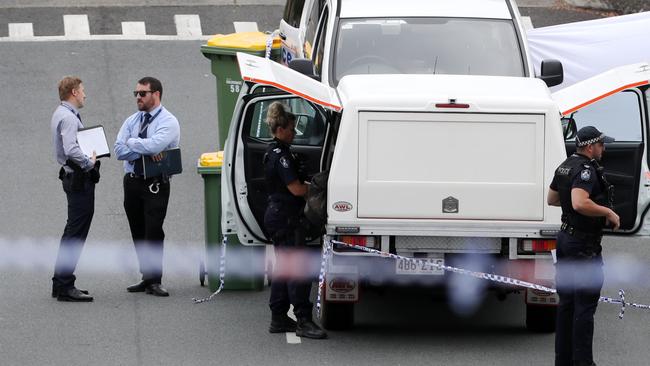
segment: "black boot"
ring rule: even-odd
[[[302,319],[298,319],[296,331],[296,336],[301,337],[316,339],[322,339],[327,338],[327,333],[323,330],[317,325],[309,318]]]
[[[272,313],[272,319],[271,323],[269,327],[269,332],[274,333],[295,332],[297,323],[286,314],[278,314]]]

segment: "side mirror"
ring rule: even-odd
[[[563,131],[564,138],[565,140],[574,139],[576,136],[577,132],[577,128],[576,123],[573,117],[571,116],[569,117],[565,117],[561,118],[561,120]]]
[[[555,86],[561,84],[563,81],[563,67],[561,62],[557,60],[543,60],[541,64],[541,74],[540,79],[544,81],[547,85],[549,87]]]
[[[290,69],[294,70],[313,79],[320,81],[320,77],[315,74],[313,61],[311,59],[301,58],[297,58],[291,60],[288,65]]]

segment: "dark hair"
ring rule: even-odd
[[[162,99],[163,91],[162,83],[157,79],[153,77],[142,77],[138,82],[138,84],[144,85],[148,85],[151,91],[155,92],[158,91],[160,95],[160,99]]]
[[[72,91],[78,88],[82,82],[82,80],[75,76],[66,76],[61,80],[60,80],[58,84],[58,88],[59,96],[61,101],[66,101],[72,95]]]

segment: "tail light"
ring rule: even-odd
[[[556,249],[557,243],[555,239],[523,239],[521,245],[521,250],[525,252],[536,252],[534,253],[543,252],[549,252]]]
[[[371,236],[340,236],[339,241],[349,244],[354,245],[367,247],[371,248],[375,248],[375,237]]]

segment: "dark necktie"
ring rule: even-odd
[[[81,118],[79,113],[77,111],[76,115],[80,122],[82,122]]]
[[[151,120],[151,116],[149,113],[145,113],[144,115],[144,119],[140,127],[140,131],[138,135],[141,138],[147,138],[147,132],[148,124],[149,126]]]

